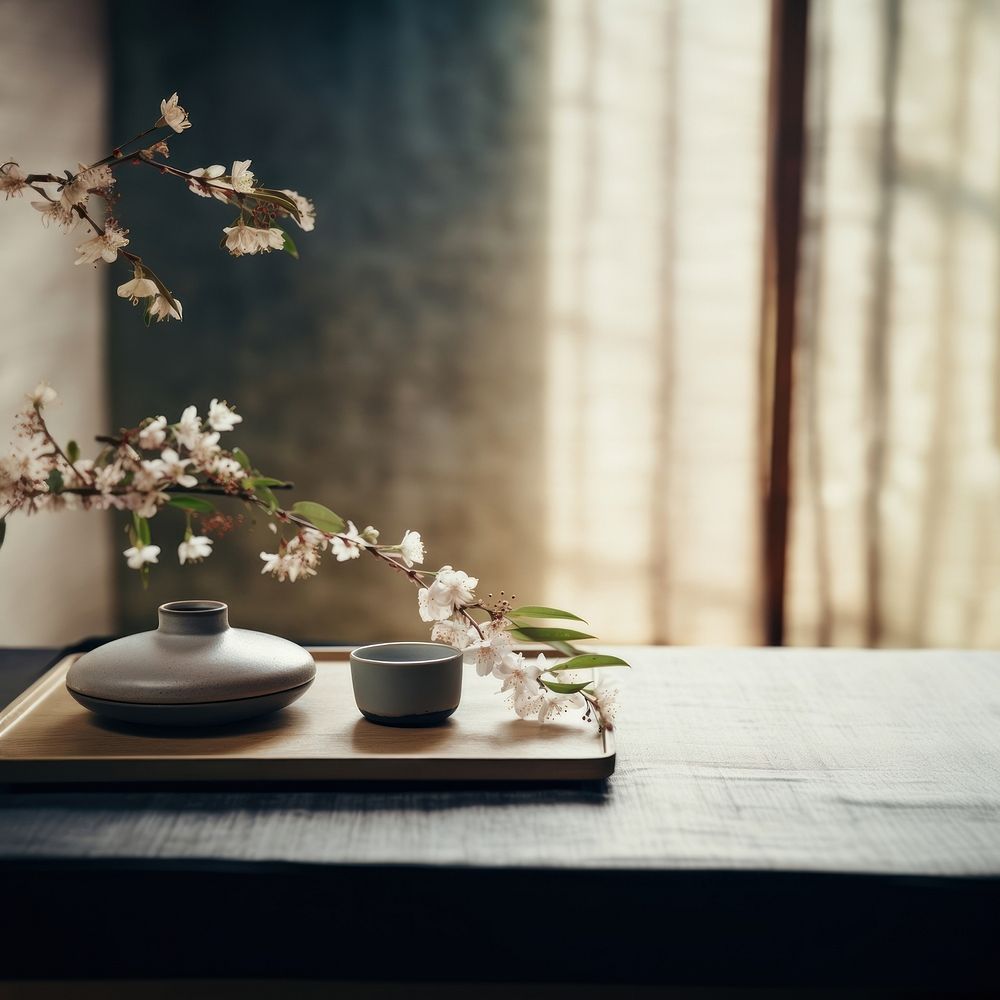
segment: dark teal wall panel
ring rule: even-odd
[[[181,182],[139,167],[121,167],[122,219],[132,229],[133,249],[144,255],[184,303],[186,321],[144,328],[138,314],[116,300],[110,308],[111,403],[116,423],[161,411],[174,420],[185,405],[224,396],[237,404],[246,421],[234,437],[263,469],[296,479],[302,496],[321,500],[350,517],[379,526],[391,541],[408,527],[423,531],[435,566],[449,561],[481,576],[486,590],[504,586],[540,596],[542,364],[545,315],[547,50],[545,5],[527,0],[413,0],[393,3],[113,3],[113,134],[122,140],[150,120],[161,98],[178,89],[195,126],[171,141],[171,162],[184,168],[248,157],[262,182],[307,193],[318,206],[318,229],[297,239],[302,256],[230,259],[217,245],[232,210],[189,193]],[[118,581],[124,629],[151,625],[155,605],[165,599],[200,596],[230,600],[236,622],[308,637],[355,639],[414,634],[422,629],[407,584],[373,563],[327,564],[316,580],[290,586],[259,577],[259,552],[273,542],[261,524],[226,536],[205,565],[181,569],[174,556],[180,521],[167,512],[154,522],[164,553],[147,592],[124,567]]]

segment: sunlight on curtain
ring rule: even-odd
[[[802,643],[995,646],[1000,642],[1000,321],[998,310],[1000,214],[1000,2],[823,0],[814,4],[810,58],[809,148],[796,416],[796,476],[790,560],[790,639]]]
[[[768,11],[766,1],[621,0],[611,3],[554,0],[551,6],[551,126],[548,355],[547,360],[547,538],[550,548],[546,591],[567,606],[593,608],[592,621],[601,637],[624,641],[731,643],[760,641],[756,424]]]

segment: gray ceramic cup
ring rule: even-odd
[[[421,727],[439,725],[455,712],[460,702],[463,670],[463,653],[454,647],[434,642],[392,642],[369,645],[355,649],[350,656],[352,681],[356,703],[365,718],[379,724],[391,726]]]

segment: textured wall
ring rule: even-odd
[[[83,442],[106,425],[103,276],[87,268],[75,268],[73,247],[79,240],[42,226],[27,197],[0,203],[0,446],[8,443],[13,415],[24,403],[24,393],[44,377],[61,392],[63,403],[51,411],[51,426],[63,440],[76,436]],[[103,155],[106,97],[104,3],[97,0],[40,3],[35,0],[0,0],[0,160],[17,159],[26,171],[62,170]],[[109,522],[83,513],[62,514],[27,520],[17,514],[11,519],[0,561],[0,645],[62,643],[111,629],[113,600]]]
[[[318,230],[298,240],[302,258],[229,259],[216,247],[230,210],[190,195],[181,183],[134,167],[122,171],[123,216],[135,244],[184,302],[186,322],[144,329],[139,316],[118,302],[110,308],[112,399],[116,422],[162,411],[175,419],[185,404],[227,396],[246,416],[238,439],[260,467],[296,479],[303,497],[318,499],[393,539],[409,527],[423,531],[435,566],[448,561],[481,575],[485,589],[505,587],[525,592],[541,577],[535,552],[541,532],[540,372],[544,295],[547,46],[544,4],[530,2],[436,0],[430,3],[297,3],[281,18],[271,4],[178,5],[183,16],[164,20],[156,5],[113,3],[114,135],[125,138],[155,114],[160,98],[178,88],[195,126],[173,144],[172,161],[183,168],[253,156],[253,168],[265,182],[313,196],[319,213]],[[181,569],[171,555],[180,523],[167,513],[154,525],[170,546],[147,591],[121,566],[118,583],[127,630],[147,625],[160,600],[208,595],[232,602],[235,622],[303,637],[359,639],[422,633],[409,586],[373,563],[327,564],[318,579],[291,586],[260,577],[258,554],[273,538],[261,525],[228,536],[202,567]]]

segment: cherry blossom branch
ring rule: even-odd
[[[42,414],[43,401],[40,401],[35,404],[35,409],[43,438],[49,443],[56,453],[66,464],[71,471],[88,483],[90,480],[89,475],[81,473],[76,467],[74,463],[67,455],[51,433]]]
[[[98,224],[88,210],[90,196],[102,197],[110,208],[119,200],[111,191],[116,182],[112,168],[124,162],[149,164],[161,173],[184,179],[191,191],[238,208],[239,213],[231,226],[223,227],[223,246],[234,257],[282,250],[297,258],[298,250],[292,237],[277,223],[289,217],[304,231],[311,231],[315,224],[315,208],[310,200],[289,189],[276,190],[260,186],[249,168],[251,160],[234,161],[230,172],[220,165],[184,171],[156,159],[170,154],[163,138],[143,148],[140,144],[159,131],[183,134],[192,124],[176,93],[160,103],[160,116],[152,126],[141,131],[107,155],[87,166],[81,163],[75,172],[67,170],[62,175],[50,172],[24,173],[16,161],[10,160],[0,164],[0,193],[8,199],[30,191],[41,197],[30,205],[42,214],[42,221],[71,232],[78,217],[90,226],[95,236],[77,247],[78,264],[114,263],[120,256],[132,265],[132,278],[116,288],[118,296],[136,305],[143,301],[145,321],[183,318],[182,303],[136,253],[124,249],[129,243],[128,230],[122,229],[112,216],[104,226]],[[45,185],[56,185],[53,193]]]
[[[155,125],[141,132],[132,138],[114,148],[110,154],[90,165],[71,177],[71,181],[76,179],[79,174],[104,165],[112,165],[127,160],[132,154],[125,154],[124,149],[151,134],[170,126],[164,125]]]
[[[391,558],[374,546],[368,546],[365,550],[367,553],[379,560],[388,564],[395,570],[406,576],[418,589],[423,587],[424,583],[421,578],[420,571],[416,571],[402,564],[397,560]]]
[[[605,730],[613,726],[615,692],[593,680],[593,668],[628,665],[615,656],[580,652],[572,642],[593,637],[573,629],[535,624],[547,620],[583,621],[575,615],[549,607],[513,607],[514,595],[482,599],[474,592],[480,581],[448,565],[434,571],[417,568],[425,559],[425,546],[418,532],[407,531],[398,545],[385,545],[372,525],[360,530],[324,505],[301,500],[286,508],[278,504],[274,491],[292,489],[292,483],[263,475],[239,448],[225,449],[219,437],[243,420],[227,402],[213,399],[204,420],[192,405],[172,424],[163,416],[145,418],[137,426],[97,438],[102,447],[95,459],[81,459],[75,442],[61,448],[41,412],[57,395],[44,383],[33,392],[16,428],[23,447],[0,460],[0,544],[8,517],[17,510],[31,512],[72,506],[88,509],[117,509],[128,513],[130,545],[122,554],[144,583],[163,550],[153,539],[152,521],[169,506],[183,513],[183,535],[176,551],[182,564],[199,562],[211,556],[216,539],[240,522],[216,509],[213,499],[239,501],[267,517],[278,539],[276,552],[261,552],[262,573],[293,582],[315,576],[326,553],[343,563],[366,553],[405,577],[416,587],[420,617],[431,626],[431,639],[466,651],[480,675],[497,677],[517,716],[545,721],[569,710],[580,710],[583,719]],[[513,644],[524,640],[543,643],[569,659],[553,662],[540,653],[533,664]],[[287,538],[280,525],[295,531]],[[577,671],[586,671],[587,679],[579,680]],[[488,616],[482,622],[473,612]]]
[[[169,494],[178,494],[196,496],[219,496],[256,504],[266,509],[266,505],[260,502],[254,493],[241,490],[235,490],[201,483],[194,487],[185,487],[173,485],[162,487],[161,492]],[[125,487],[114,487],[108,490],[100,490],[95,487],[64,487],[59,493],[85,497],[110,496],[124,496],[134,492]],[[290,483],[272,487],[272,489],[292,489],[295,485]]]
[[[229,195],[234,193],[232,188],[207,181],[199,175],[185,171],[163,162],[134,155],[127,161],[135,165],[140,165],[144,164],[155,169],[160,173],[180,178],[186,181],[194,181],[207,187],[214,188]]]

